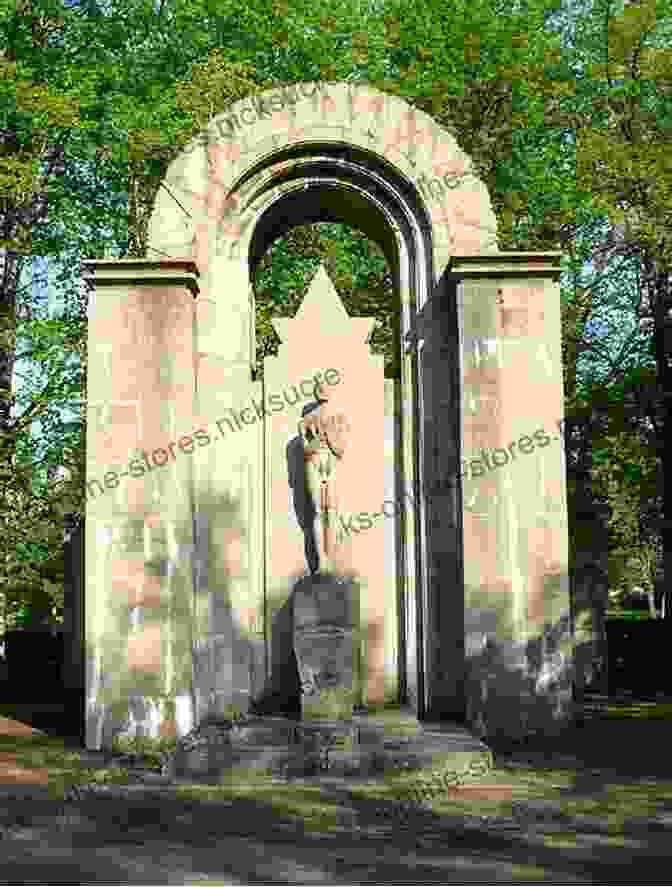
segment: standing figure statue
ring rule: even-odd
[[[338,506],[336,486],[336,471],[338,463],[343,459],[346,447],[346,435],[351,430],[346,415],[329,408],[330,393],[321,382],[317,382],[313,393],[318,403],[299,421],[299,431],[303,444],[307,488],[314,510],[311,544],[312,554],[307,550],[307,561],[311,573],[325,573],[333,570],[333,558],[337,542],[337,530]]]

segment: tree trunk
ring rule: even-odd
[[[663,597],[664,619],[672,626],[672,450],[666,443],[672,439],[672,289],[669,270],[657,267],[657,261],[647,255],[643,261],[646,282],[653,311],[654,327],[652,346],[656,362],[661,417],[658,429],[658,450],[663,473],[663,510],[661,526],[664,586]]]
[[[0,254],[0,451],[3,464],[11,464],[11,457],[13,453],[12,388],[16,348],[16,294],[21,267],[21,257],[7,249],[1,249]]]

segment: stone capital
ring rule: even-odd
[[[448,262],[448,272],[459,278],[508,277],[516,277],[525,278],[529,277],[558,279],[561,271],[560,262],[563,255],[563,251],[550,251],[546,252],[506,252],[471,255],[453,255]]]
[[[83,261],[85,273],[93,282],[96,288],[123,285],[129,286],[154,285],[184,286],[189,288],[195,297],[199,291],[198,277],[199,273],[196,265],[190,258],[176,259],[148,260],[143,258],[131,259],[91,259]]]

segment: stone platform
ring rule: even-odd
[[[448,786],[458,779],[482,776],[494,766],[492,752],[463,726],[450,723],[422,724],[410,713],[396,710],[376,715],[354,715],[351,721],[302,721],[279,717],[247,717],[236,722],[210,720],[181,740],[176,750],[170,755],[164,772],[173,779],[217,784],[234,779],[247,770],[281,781],[325,779],[382,780],[394,774],[413,773],[421,779],[442,777]]]

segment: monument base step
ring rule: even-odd
[[[275,780],[383,780],[395,774],[409,773],[423,779],[431,774],[433,779],[441,777],[447,786],[486,774],[493,765],[493,756],[487,746],[461,725],[454,723],[422,724],[411,714],[398,710],[375,715],[354,716],[351,721],[302,721],[279,717],[247,717],[239,721],[208,721],[181,740],[176,749],[168,758],[164,773],[175,780],[219,784],[236,780],[249,773]]]

